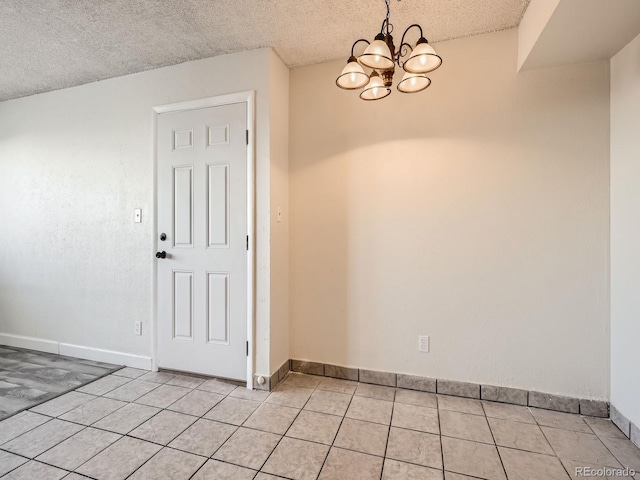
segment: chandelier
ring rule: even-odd
[[[390,22],[390,0],[385,0],[387,11],[386,17],[382,23],[381,31],[375,38],[373,42],[363,39],[355,40],[351,50],[351,55],[336,82],[337,86],[346,90],[352,90],[363,89],[360,94],[361,99],[369,101],[378,100],[384,98],[390,94],[396,65],[405,71],[402,79],[397,86],[398,91],[405,93],[415,93],[426,89],[432,82],[426,74],[438,68],[442,63],[442,59],[429,44],[423,33],[422,27],[417,24],[410,25],[404,33],[397,51],[393,42],[393,26]],[[418,28],[421,36],[414,47],[404,41],[411,28]],[[359,57],[354,56],[355,48],[361,41],[369,45]],[[371,75],[365,73],[363,66],[372,69]]]

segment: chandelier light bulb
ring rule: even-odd
[[[441,57],[437,55],[434,49],[428,44],[426,39],[420,38],[417,43],[410,56],[403,66],[405,71],[411,73],[422,74],[430,72],[438,68],[442,63]]]
[[[385,42],[383,34],[378,34],[375,39],[366,49],[362,55],[358,58],[358,62],[366,67],[378,70],[386,70],[394,68],[394,62],[392,59],[392,54],[388,46]]]
[[[369,82],[360,95],[361,99],[369,101],[378,100],[384,98],[390,94],[391,90],[389,87],[385,86],[383,81],[379,74],[375,70],[371,75]]]
[[[398,91],[405,93],[416,93],[424,90],[430,86],[431,80],[424,74],[415,74],[406,72],[397,87]]]
[[[369,77],[365,72],[354,56],[349,58],[349,59],[347,64],[342,71],[336,81],[337,86],[346,90],[355,90],[364,87],[369,81]]]

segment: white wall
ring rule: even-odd
[[[154,252],[154,167],[152,125],[152,106],[256,89],[257,138],[257,322],[256,371],[269,373],[270,219],[270,160],[272,153],[269,136],[270,108],[270,71],[279,60],[267,49],[201,60],[7,102],[0,103],[0,221],[3,243],[0,253],[0,333],[27,336],[145,356],[153,354],[151,336]],[[143,208],[143,224],[133,224],[133,209]],[[143,321],[143,337],[134,336],[135,320]]]
[[[290,185],[291,225],[290,290],[291,354],[293,358],[535,390],[590,398],[609,399],[609,297],[608,293],[609,205],[609,63],[603,62],[516,73],[517,31],[511,30],[436,44],[445,62],[432,76],[433,84],[425,93],[409,96],[394,92],[386,101],[367,103],[333,85],[344,61],[294,69],[291,74]],[[417,353],[417,335],[431,335],[431,354]]]
[[[639,427],[640,423],[640,293],[638,289],[640,282],[640,139],[638,132],[640,113],[640,35],[611,59],[611,402],[623,414]]]

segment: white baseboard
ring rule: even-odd
[[[149,357],[97,348],[61,343],[54,341],[24,336],[0,333],[0,344],[16,347],[75,357],[95,361],[108,363],[142,369],[151,370],[153,360]]]
[[[126,366],[146,370],[151,370],[152,358],[137,355],[89,347],[60,343],[59,346],[59,353],[63,355],[86,359],[94,361]]]
[[[0,333],[0,344],[8,346],[23,348],[57,354],[59,353],[58,342],[25,336],[5,334]]]

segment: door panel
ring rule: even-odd
[[[158,260],[158,366],[164,368],[211,375],[246,381],[247,301],[247,147],[246,143],[247,113],[246,102],[181,112],[163,113],[158,116],[158,236],[165,232],[167,240],[158,242],[159,250],[166,250],[166,258]]]

